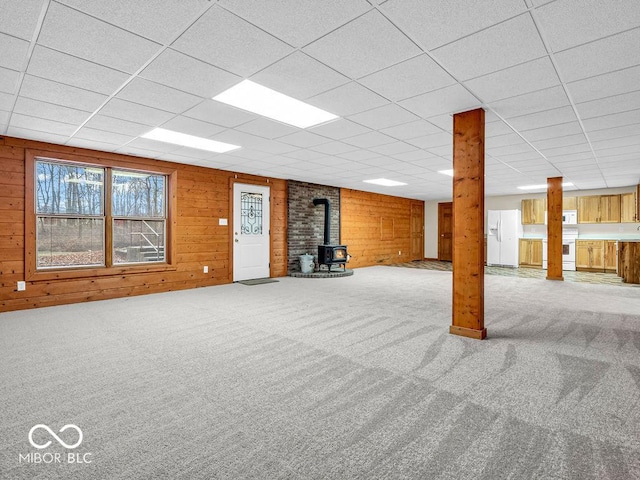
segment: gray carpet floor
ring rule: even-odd
[[[352,277],[325,279],[281,278],[279,282],[250,287],[237,284],[129,298],[0,314],[0,479],[492,479],[640,479],[640,289],[495,276],[485,277],[487,341],[477,341],[447,334],[451,319],[451,273],[380,266],[358,269]],[[53,443],[41,450],[29,445],[28,432],[36,424],[45,424],[69,445],[79,438],[73,430],[59,431],[65,424],[76,424],[84,434],[81,445],[69,451],[41,427],[32,437],[36,444]],[[31,454],[61,454],[61,462],[35,463],[23,459]],[[69,452],[90,463],[67,463]]]

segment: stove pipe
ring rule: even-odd
[[[324,245],[330,245],[330,203],[329,199],[323,198],[314,198],[313,201],[314,206],[321,204],[325,205],[324,226]]]

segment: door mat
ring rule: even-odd
[[[258,279],[254,279],[239,281],[237,283],[250,286],[264,284],[270,283],[274,283],[278,282],[278,280],[270,278],[260,278]]]

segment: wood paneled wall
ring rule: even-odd
[[[230,283],[232,279],[232,200],[231,193],[233,182],[252,183],[271,186],[271,277],[287,275],[287,181],[199,167],[69,147],[0,136],[0,311],[6,311],[113,298]],[[53,280],[27,282],[25,291],[17,291],[16,283],[25,279],[25,153],[27,149],[51,152],[51,156],[64,159],[66,154],[97,158],[107,161],[113,166],[118,166],[118,162],[139,165],[139,169],[151,169],[155,166],[175,168],[177,176],[176,246],[174,268],[162,270]],[[219,218],[228,218],[229,226],[219,226]],[[209,266],[209,274],[202,273],[205,265]]]
[[[353,268],[411,261],[411,207],[412,203],[424,204],[420,201],[348,189],[341,189],[341,243],[346,245],[351,258],[348,267]]]

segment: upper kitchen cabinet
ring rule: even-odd
[[[545,223],[546,202],[546,198],[537,198],[535,199],[523,199],[522,201],[521,216],[523,225],[541,225]]]
[[[619,223],[621,218],[620,211],[620,194],[614,194],[616,195],[578,196],[578,223]]]
[[[631,192],[629,193],[625,193],[620,195],[621,223],[632,223],[638,221],[637,212],[637,196],[635,192]]]
[[[577,210],[577,197],[563,197],[563,210]]]

